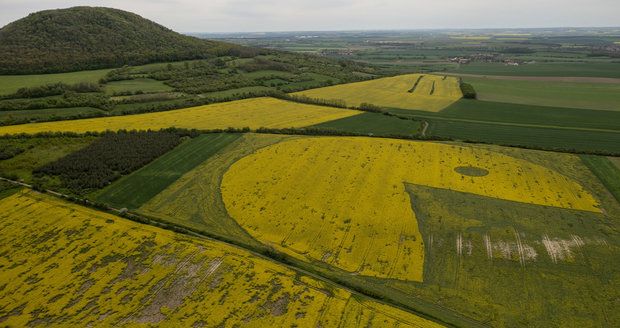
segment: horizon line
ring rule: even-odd
[[[304,30],[274,30],[252,31],[225,31],[217,32],[195,31],[178,31],[178,33],[187,34],[256,34],[279,33],[304,33],[349,32],[403,32],[426,31],[478,31],[501,30],[532,30],[555,29],[618,29],[618,33],[620,33],[620,25],[618,26],[560,26],[538,27],[474,27],[452,28],[447,27],[433,28],[391,28],[369,29],[346,29]]]

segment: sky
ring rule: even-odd
[[[460,28],[593,27],[620,26],[620,0],[520,0],[516,1],[494,0],[305,0],[107,0],[100,1],[82,0],[0,0],[0,27],[38,10],[73,7],[79,5],[111,7],[131,11],[179,32],[240,32],[295,31],[368,30]]]

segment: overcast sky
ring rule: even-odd
[[[179,32],[229,32],[274,31],[343,30],[442,28],[556,27],[607,26],[620,26],[620,0],[518,0],[514,1],[498,0],[270,0],[110,0],[97,1],[85,0],[80,1],[38,0],[0,0],[0,27],[38,10],[84,5],[113,7],[134,12]]]

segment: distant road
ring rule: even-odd
[[[435,74],[456,76],[465,77],[487,78],[488,79],[503,80],[526,81],[537,81],[560,82],[588,83],[597,83],[616,84],[620,84],[620,78],[589,77],[554,77],[550,76],[546,77],[532,76],[508,76],[490,75],[468,74],[454,73],[436,72]]]

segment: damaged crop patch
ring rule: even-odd
[[[5,242],[0,246],[2,273],[0,280],[0,323],[7,326],[121,326],[141,324],[215,327],[245,324],[256,326],[289,326],[294,323],[300,326],[333,326],[347,320],[342,314],[353,296],[350,292],[300,274],[276,263],[258,257],[249,252],[217,242],[187,237],[146,225],[142,225],[93,210],[68,203],[49,196],[31,191],[21,191],[0,201],[0,228]],[[392,326],[406,319],[411,327],[439,325],[404,311],[387,307],[393,312],[383,322]],[[387,309],[364,310],[371,318]],[[376,302],[363,300],[371,306]]]

